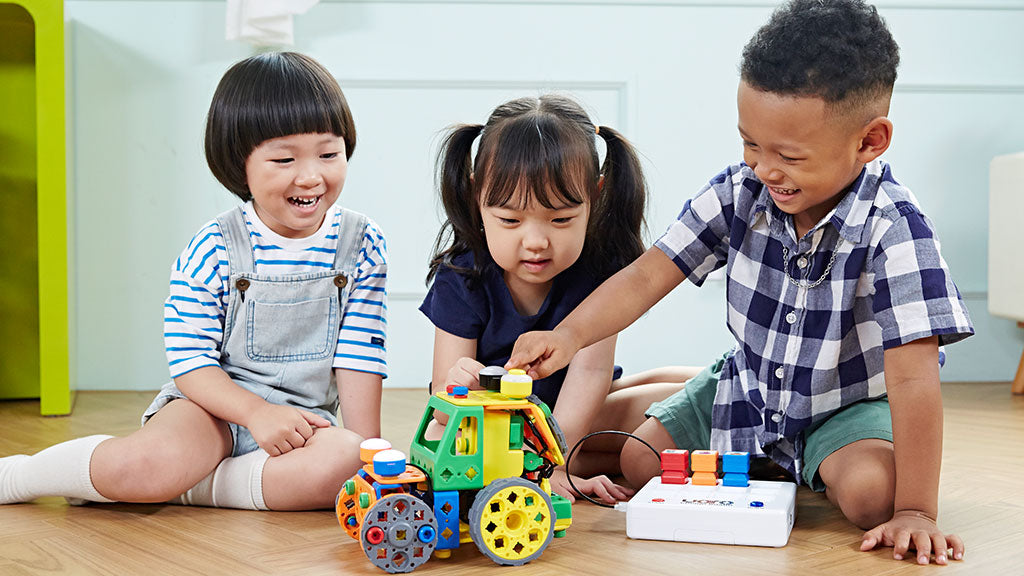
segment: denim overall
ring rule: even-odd
[[[338,394],[333,366],[340,328],[367,221],[364,215],[343,209],[333,270],[283,275],[262,275],[254,273],[253,250],[241,207],[223,213],[217,218],[226,248],[230,275],[220,365],[235,383],[270,403],[293,406],[318,414],[337,426]],[[233,441],[232,456],[242,455],[259,448],[247,428],[229,422]],[[142,418],[143,423],[171,400],[186,396],[171,382],[164,385]]]

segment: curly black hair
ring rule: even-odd
[[[754,89],[783,95],[820,97],[828,104],[854,104],[890,95],[896,78],[899,61],[899,47],[875,7],[858,0],[793,0],[775,11],[767,24],[760,28],[744,49],[741,67],[741,79]]]

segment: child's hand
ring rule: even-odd
[[[601,475],[586,479],[573,475],[572,480],[576,487],[583,493],[598,498],[608,504],[614,504],[618,501],[628,500],[634,493],[632,489],[617,485],[604,475]],[[552,491],[566,498],[571,502],[575,502],[575,495],[570,485],[564,468],[557,468],[549,479]]]
[[[923,513],[915,511],[902,511],[896,513],[892,519],[865,533],[862,540],[861,551],[871,550],[880,545],[893,547],[895,560],[902,560],[910,547],[917,551],[917,564],[928,565],[931,557],[934,552],[936,563],[942,565],[947,564],[947,550],[952,547],[954,560],[962,560],[964,552],[964,542],[955,534],[943,535],[932,518]]]
[[[538,331],[525,333],[516,340],[510,359],[505,365],[505,369],[522,368],[534,379],[543,378],[567,365],[579,349],[564,332],[556,331]]]
[[[482,387],[479,382],[479,371],[484,368],[484,365],[472,358],[466,357],[461,357],[456,362],[449,370],[445,383],[446,389],[448,385],[465,386],[470,389],[480,390]]]
[[[254,413],[245,424],[260,447],[273,457],[286,453],[294,449],[304,446],[306,441],[313,435],[314,427],[330,427],[330,422],[321,416],[290,406],[266,403]]]

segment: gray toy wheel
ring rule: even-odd
[[[522,478],[513,477],[496,480],[479,491],[470,509],[468,517],[471,537],[479,550],[499,565],[522,565],[540,556],[550,541],[554,532],[555,516],[550,497],[535,484]]]
[[[367,557],[373,564],[389,573],[401,573],[410,572],[429,559],[437,544],[437,522],[432,510],[421,500],[409,494],[393,494],[378,500],[365,514],[360,532],[360,542]]]

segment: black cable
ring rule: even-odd
[[[590,433],[581,438],[573,447],[566,458],[565,465],[567,479],[571,487],[579,496],[596,505],[608,508],[614,508],[614,506],[597,501],[591,498],[578,489],[572,480],[572,476],[569,469],[569,464],[572,457],[580,446],[588,439],[593,436],[605,434],[622,435],[637,440],[646,446],[660,459],[660,453],[651,444],[639,437],[631,433],[615,430],[605,430]]]

